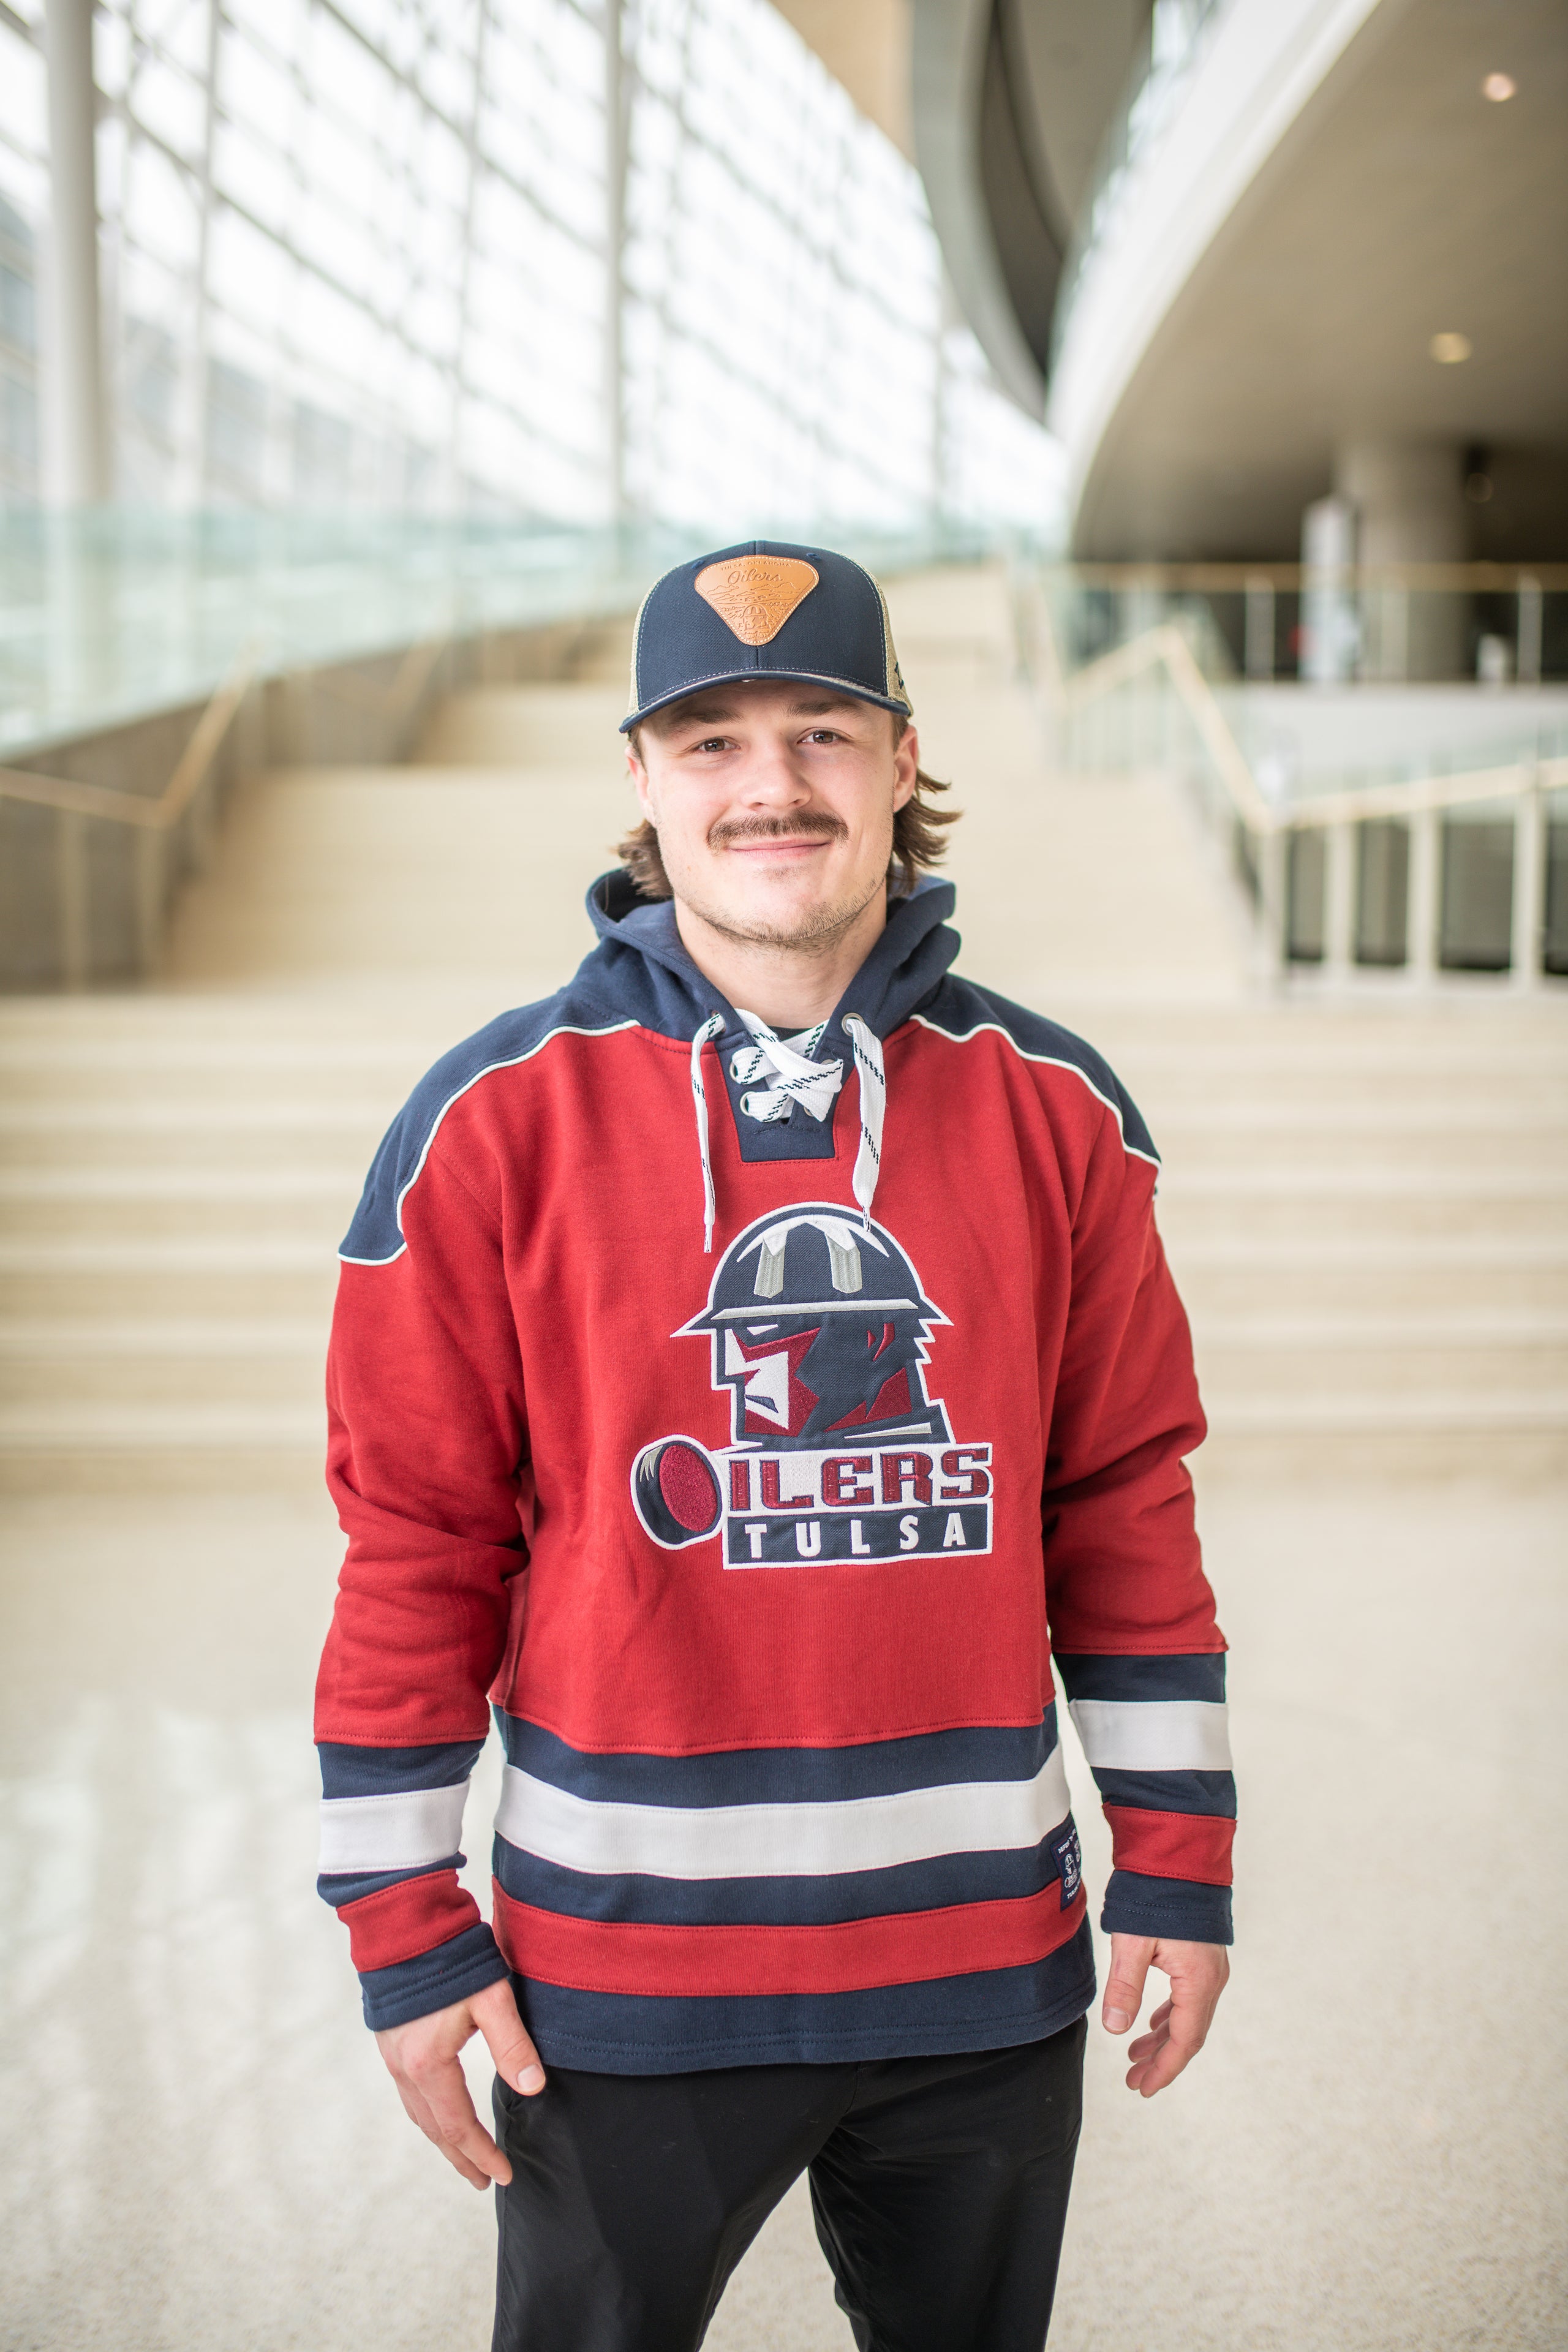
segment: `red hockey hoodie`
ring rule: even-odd
[[[952,887],[929,881],[902,901],[829,1024],[784,1042],[726,1003],[683,950],[672,914],[613,874],[589,896],[600,944],[558,996],[503,1016],[435,1066],[384,1139],[345,1244],[329,1369],[330,1480],[349,1542],[317,1694],[324,1799],[321,1889],[349,1927],[369,2022],[383,2027],[438,2009],[509,1972],[544,2062],[625,2074],[985,2049],[1048,2035],[1082,2013],[1094,1991],[1085,1895],[1058,1739],[1052,1654],[1114,1832],[1106,1927],[1228,1942],[1233,1789],[1225,1727],[1223,1645],[1200,1561],[1185,1457],[1204,1434],[1186,1326],[1152,1213],[1157,1160],[1138,1112],[1098,1055],[1062,1028],[952,975]],[[466,1787],[493,1713],[506,1755],[489,1927],[457,1879]]]

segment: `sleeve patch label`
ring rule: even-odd
[[[1076,1826],[1070,1820],[1050,1842],[1049,1849],[1057,1862],[1061,1880],[1061,1908],[1066,1910],[1076,1899],[1082,1885],[1082,1865],[1081,1850]]]

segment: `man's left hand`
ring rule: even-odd
[[[1228,1953],[1222,1944],[1111,1934],[1111,1963],[1101,2011],[1104,2026],[1112,2034],[1127,2033],[1137,2018],[1151,1966],[1168,1977],[1171,1996],[1152,2011],[1148,2031],[1129,2045],[1127,2086],[1148,2098],[1172,2083],[1202,2048],[1229,1973]]]

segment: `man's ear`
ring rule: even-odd
[[[895,812],[902,809],[913,796],[919,779],[920,751],[918,731],[910,723],[895,747],[895,782],[892,805]]]
[[[628,740],[626,746],[626,771],[634,788],[642,815],[648,823],[657,824],[646,768]]]

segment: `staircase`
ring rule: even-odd
[[[1193,1322],[1215,1458],[1310,1474],[1317,1467],[1399,1472],[1546,1470],[1568,1463],[1568,1024],[1555,1006],[1538,1013],[1483,1003],[1419,1011],[1300,1005],[1101,1024],[1102,1040],[1144,1108],[1167,1166],[1159,1191],[1162,1228]]]
[[[376,1139],[417,1075],[446,1046],[499,1010],[554,987],[591,943],[581,896],[632,814],[616,749],[625,633],[587,640],[573,677],[547,686],[476,689],[438,710],[412,766],[288,772],[253,782],[181,914],[163,984],[133,994],[0,1003],[0,1481],[14,1486],[311,1483],[320,1475],[321,1365],[336,1249]],[[1203,1468],[1429,1474],[1568,1467],[1568,1003],[1475,984],[1424,1001],[1394,990],[1340,1002],[1250,993],[1237,909],[1178,797],[1157,777],[1042,779],[1032,709],[1010,677],[1006,606],[991,574],[904,583],[890,600],[931,769],[955,775],[967,815],[952,844],[967,970],[1089,1034],[1139,1097],[1162,1150],[1161,1223],[1193,1318],[1214,1431]]]

